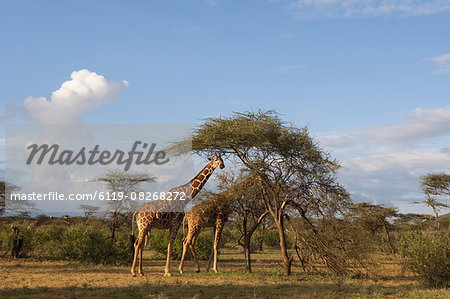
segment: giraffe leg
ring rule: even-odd
[[[138,272],[140,276],[144,276],[145,274],[143,272],[143,250],[145,243],[145,241],[143,240],[140,245],[139,248],[139,265]]]
[[[134,245],[134,250],[135,248],[134,254],[133,261],[131,269],[131,273],[133,277],[136,276],[135,271],[136,262],[139,254],[139,273],[142,274],[141,261],[141,256],[143,244],[144,235],[143,231],[139,231],[139,234],[137,239]]]
[[[222,232],[223,227],[223,223],[222,221],[218,219],[216,223],[216,229],[214,243],[213,247],[214,257],[213,271],[216,273],[218,272],[217,267],[217,252],[221,234]]]
[[[211,268],[212,260],[213,262],[214,252],[214,244],[211,248],[211,253],[207,263],[206,270],[208,273],[210,268]]]
[[[206,270],[208,273],[211,266],[214,254],[214,245],[213,245],[212,249],[211,254],[206,267]],[[215,240],[216,229],[215,225],[213,228],[213,237]],[[214,244],[214,240],[213,239],[213,244]]]
[[[172,258],[173,245],[178,231],[179,225],[179,223],[177,223],[171,225],[169,231],[169,240],[167,256],[166,264],[165,268],[165,272],[164,276],[166,277],[170,277],[173,275],[170,273],[170,269]]]
[[[181,259],[179,267],[180,274],[183,274],[183,267],[184,263],[185,255],[187,251],[187,248],[191,243],[193,239],[194,232],[194,228],[189,228],[188,230],[188,234],[183,242],[183,250]]]
[[[196,265],[197,270],[196,271],[198,274],[200,271],[200,267],[199,263],[195,250],[195,243],[198,236],[200,232],[200,230],[198,229],[195,234],[190,245],[191,253],[192,251],[194,261]]]

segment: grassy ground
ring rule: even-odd
[[[134,298],[252,298],[420,298],[450,298],[447,290],[439,289],[426,289],[410,274],[402,276],[398,260],[386,258],[380,260],[378,277],[356,279],[347,277],[341,285],[332,277],[304,274],[297,265],[294,265],[292,277],[283,277],[278,251],[270,250],[260,254],[254,254],[253,274],[243,273],[243,256],[235,249],[228,247],[221,250],[218,274],[201,272],[195,274],[193,262],[187,261],[184,274],[180,275],[177,270],[178,261],[172,266],[173,278],[166,278],[162,276],[165,260],[154,258],[150,251],[145,252],[144,270],[146,277],[131,277],[130,268],[126,266],[114,266],[82,265],[77,263],[59,262],[48,262],[0,260],[0,298],[10,297],[15,298]],[[205,262],[200,265],[204,271]]]

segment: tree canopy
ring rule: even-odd
[[[320,148],[310,135],[306,127],[298,128],[293,125],[284,122],[275,111],[262,111],[256,112],[234,113],[228,117],[209,118],[194,131],[192,138],[192,151],[203,156],[210,156],[215,153],[220,153],[235,161],[249,171],[251,176],[256,176],[260,178],[261,198],[277,225],[280,236],[280,242],[286,275],[290,275],[290,266],[292,258],[288,257],[285,246],[284,223],[287,207],[293,207],[301,213],[303,217],[312,216],[334,215],[350,205],[350,197],[346,190],[336,182],[335,171],[340,167],[336,160],[331,159],[330,155]],[[172,149],[186,149],[182,142],[173,144]]]
[[[444,203],[444,201],[448,202],[448,197],[450,194],[450,175],[443,173],[430,173],[420,178],[421,182],[421,187],[425,195],[426,199],[422,202],[418,202],[426,205],[432,208],[435,215],[438,231],[440,228],[439,216],[438,214],[441,208],[447,208],[450,206],[448,204]]]

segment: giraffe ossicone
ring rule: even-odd
[[[216,154],[214,158],[189,182],[183,185],[171,189],[166,193],[184,192],[186,196],[184,200],[176,199],[168,200],[162,199],[145,203],[140,206],[133,215],[133,223],[136,215],[136,222],[139,232],[139,234],[134,245],[134,255],[131,270],[132,276],[136,276],[135,271],[136,262],[139,255],[139,262],[138,273],[143,277],[142,264],[142,258],[145,236],[149,233],[152,228],[161,229],[169,229],[169,240],[166,263],[164,276],[173,276],[170,272],[171,260],[171,256],[173,248],[173,244],[179,228],[185,215],[184,208],[189,202],[193,198],[198,194],[205,184],[216,168],[223,168],[225,167],[221,156]]]

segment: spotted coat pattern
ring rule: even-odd
[[[133,218],[136,214],[136,222],[139,232],[139,234],[134,245],[135,249],[131,272],[134,277],[137,258],[139,257],[139,265],[138,272],[143,277],[142,264],[142,255],[144,244],[144,238],[149,233],[152,228],[161,229],[169,229],[169,243],[164,276],[173,276],[170,272],[171,258],[174,240],[185,215],[184,210],[184,206],[193,198],[198,194],[214,171],[217,167],[224,168],[224,164],[222,158],[217,154],[203,169],[191,181],[184,185],[172,189],[166,194],[177,192],[183,192],[186,196],[185,200],[176,199],[168,200],[163,199],[145,203],[134,213]]]
[[[190,248],[197,268],[196,272],[200,272],[199,262],[198,261],[195,250],[195,242],[202,228],[213,227],[213,249],[206,267],[206,271],[209,271],[212,263],[214,273],[217,273],[217,251],[222,231],[225,223],[232,212],[232,202],[227,197],[228,193],[233,190],[227,190],[219,194],[215,195],[193,207],[191,211],[186,214],[183,224],[187,219],[188,227],[188,233],[183,242],[183,250],[179,268],[180,272],[182,275],[185,256],[188,245]],[[254,176],[238,184],[236,187],[248,187],[257,182]]]

